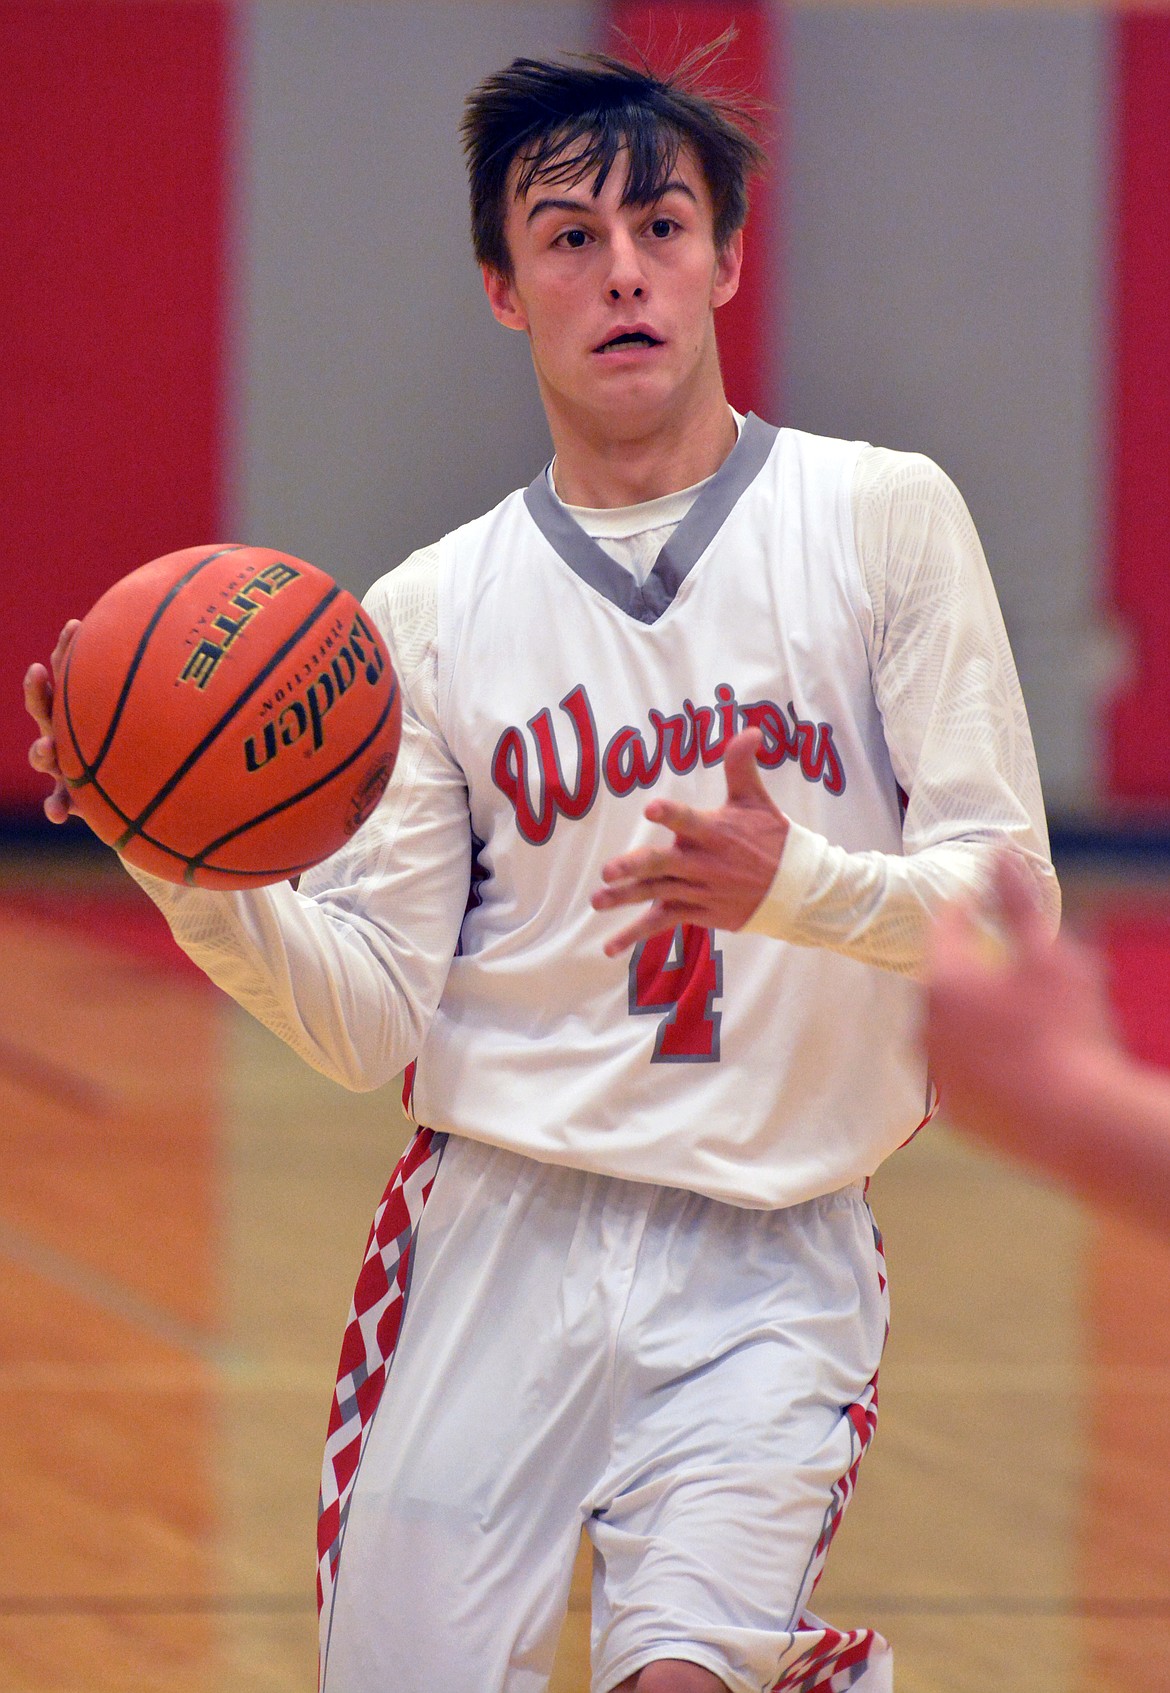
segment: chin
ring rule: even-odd
[[[596,403],[606,407],[635,405],[660,406],[668,403],[684,391],[686,385],[672,372],[661,370],[631,370],[602,373],[589,387],[590,398]]]

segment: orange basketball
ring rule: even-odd
[[[54,699],[53,721],[59,762],[75,811],[129,862],[168,880],[224,889],[260,885],[296,875],[340,847],[370,815],[386,787],[397,755],[401,725],[401,697],[384,642],[355,598],[311,564],[267,548],[210,544],[172,553],[131,572],[102,596],[78,628]]]

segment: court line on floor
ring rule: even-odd
[[[158,1307],[101,1272],[61,1252],[8,1223],[0,1219],[0,1254],[50,1283],[146,1333],[220,1371],[232,1371],[241,1367],[241,1356],[227,1346],[192,1325]]]
[[[139,1361],[110,1363],[89,1357],[75,1359],[19,1359],[0,1361],[0,1392],[65,1392],[88,1395],[134,1391],[157,1393],[186,1392],[205,1384],[205,1362],[199,1358],[185,1358],[171,1362]],[[310,1366],[242,1354],[228,1356],[220,1366],[215,1388],[220,1395],[256,1393],[313,1396],[331,1393],[336,1375],[336,1361]]]
[[[896,1383],[883,1381],[883,1405],[911,1405],[919,1396],[976,1395],[985,1400],[997,1396],[1035,1396],[1067,1399],[1109,1394],[1147,1396],[1170,1394],[1170,1366],[1097,1367],[1092,1375],[1060,1365],[1031,1368],[990,1366],[977,1372],[959,1364],[952,1369],[933,1368],[908,1382],[902,1370]],[[55,1359],[0,1359],[0,1390],[122,1391],[139,1387],[151,1391],[184,1390],[193,1383],[192,1363]],[[309,1361],[254,1351],[234,1352],[224,1348],[218,1359],[222,1391],[316,1394],[335,1379],[335,1363],[332,1354]],[[0,1252],[2,1256],[4,1225],[0,1222]]]
[[[0,1596],[0,1616],[19,1616],[119,1615],[286,1614],[316,1611],[316,1596],[310,1590],[304,1594],[250,1595],[193,1595],[109,1597],[92,1595]]]
[[[1090,1373],[1082,1363],[1071,1364],[1061,1361],[1031,1365],[989,1363],[975,1366],[963,1361],[949,1363],[883,1365],[881,1381],[883,1405],[935,1395],[969,1393],[983,1398],[992,1395],[1056,1395],[1067,1398],[1107,1391],[1143,1395],[1170,1390],[1170,1363],[1149,1365],[1095,1365]]]
[[[929,1598],[922,1596],[835,1593],[824,1602],[834,1611],[868,1611],[902,1615],[1017,1617],[1134,1618],[1170,1618],[1170,1595],[1145,1599],[1018,1598],[1010,1596],[964,1596]]]
[[[40,1053],[0,1036],[0,1071],[7,1080],[29,1092],[48,1098],[54,1103],[104,1121],[118,1114],[121,1104],[115,1095],[88,1076]]]
[[[1017,1599],[1007,1596],[934,1599],[918,1596],[834,1595],[830,1604],[833,1611],[853,1610],[910,1616],[984,1616],[989,1617],[1119,1619],[1170,1618],[1170,1599],[1097,1600]],[[68,1595],[0,1596],[0,1615],[13,1616],[237,1614],[241,1615],[296,1614],[316,1610],[315,1596],[311,1594],[130,1596]]]

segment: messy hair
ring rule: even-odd
[[[751,132],[759,120],[750,100],[704,89],[706,75],[734,37],[730,32],[690,53],[669,74],[655,74],[644,59],[635,64],[601,53],[572,54],[549,60],[519,58],[482,81],[466,100],[461,132],[469,171],[473,249],[477,261],[510,279],[513,267],[504,234],[509,174],[514,161],[520,160],[514,191],[520,198],[537,182],[575,182],[591,177],[593,193],[600,193],[620,151],[628,154],[628,175],[622,205],[650,205],[661,196],[684,145],[694,151],[713,202],[715,246],[721,252],[747,219],[747,181],[767,163],[765,153]]]

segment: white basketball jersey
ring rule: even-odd
[[[924,1115],[927,1076],[914,1044],[915,985],[833,953],[755,936],[687,928],[610,961],[601,947],[629,913],[596,913],[589,904],[606,860],[655,835],[641,815],[651,797],[671,797],[703,809],[724,803],[723,748],[748,723],[763,730],[762,777],[780,810],[845,849],[901,853],[899,796],[873,697],[864,631],[871,616],[854,551],[850,487],[859,445],[777,430],[750,416],[732,453],[703,489],[641,588],[558,504],[543,477],[442,542],[438,612],[439,706],[444,735],[467,777],[475,852],[472,887],[458,953],[416,1065],[411,1109],[418,1121],[555,1163],[689,1189],[747,1207],[794,1204],[863,1177],[912,1133]]]

